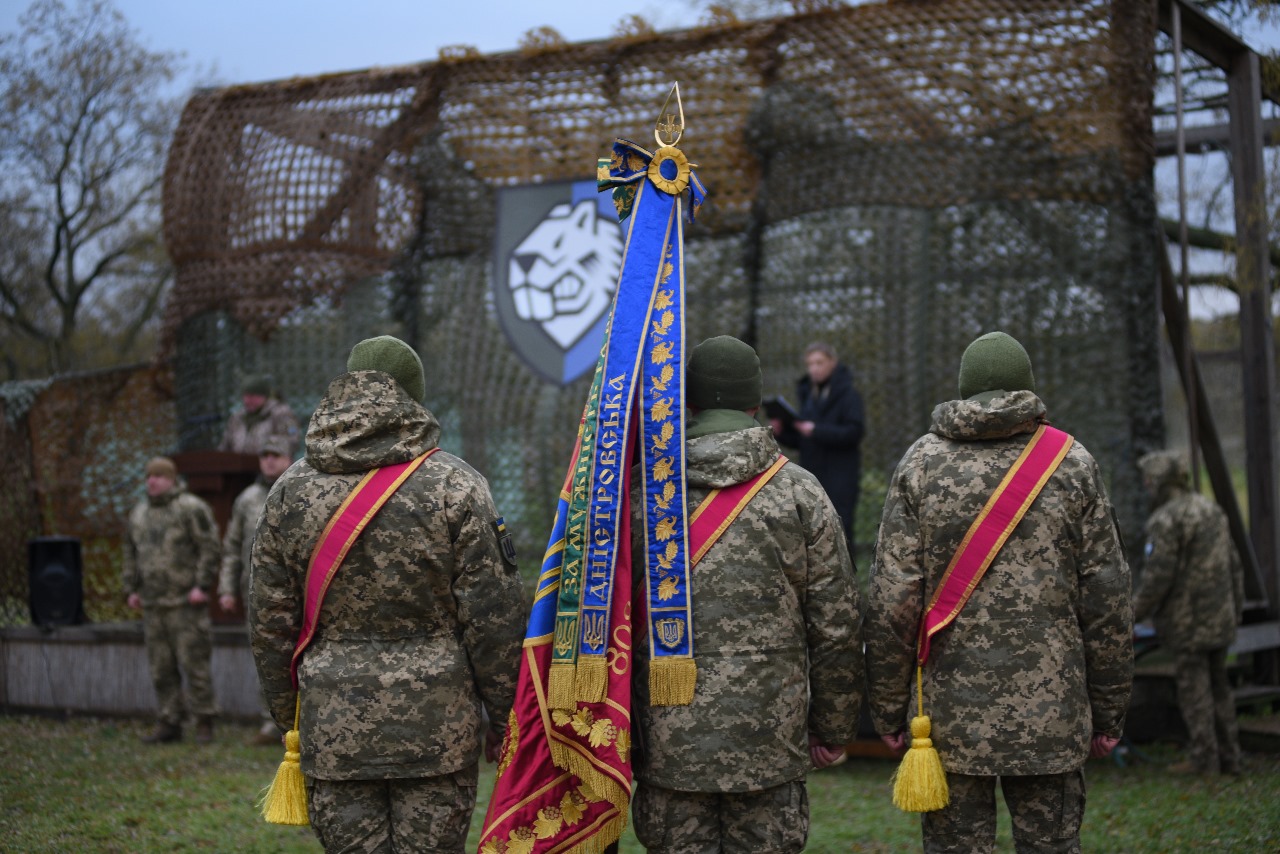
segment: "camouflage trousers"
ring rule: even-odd
[[[159,705],[158,717],[161,722],[177,726],[181,725],[185,710],[198,717],[216,715],[216,709],[212,685],[211,664],[212,649],[211,622],[208,609],[204,606],[150,607],[143,610],[143,627],[150,672]],[[186,681],[186,694],[184,702],[183,677]]]
[[[710,854],[738,852],[756,854],[789,854],[803,850],[807,840],[809,824],[809,807],[805,782],[801,780],[754,792],[734,793],[706,793],[673,791],[639,783],[632,804],[632,815],[637,838],[650,854]]]
[[[312,828],[327,852],[463,852],[476,797],[478,762],[455,773],[426,778],[378,780],[349,780],[333,781],[307,778],[308,812]]]
[[[1176,686],[1178,705],[1189,734],[1188,760],[1200,774],[1239,773],[1240,753],[1234,700],[1226,672],[1226,648],[1202,652],[1179,651],[1175,654]]]
[[[1011,816],[1013,840],[1016,852],[1080,852],[1080,831],[1085,805],[1085,789],[1083,769],[1056,775],[1012,776],[979,776],[947,773],[950,804],[941,810],[922,814],[923,847],[926,854],[989,852],[994,850],[997,823],[995,789],[998,780]]]

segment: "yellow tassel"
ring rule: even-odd
[[[692,703],[696,687],[697,671],[695,659],[686,657],[661,657],[651,659],[649,677],[650,702],[651,706],[665,706],[688,705]]]
[[[912,743],[894,777],[893,803],[901,809],[910,812],[928,812],[943,808],[950,802],[945,774],[938,754],[929,737],[931,730],[930,718],[918,715],[911,722]]]
[[[603,701],[607,693],[609,669],[605,658],[601,656],[584,656],[580,655],[577,661],[575,679],[575,694],[578,701],[588,703],[598,703]]]
[[[295,708],[295,726],[285,734],[285,755],[273,781],[264,792],[260,805],[264,817],[269,823],[297,826],[309,825],[307,798],[304,776],[300,767],[300,738],[298,730],[299,709]]]
[[[949,804],[949,793],[944,770],[939,756],[931,741],[931,720],[923,714],[922,668],[917,666],[918,714],[910,723],[911,745],[894,776],[893,803],[902,810],[910,812],[928,812],[941,809]]]
[[[575,665],[571,662],[552,661],[548,676],[547,702],[550,708],[571,711],[576,709],[575,680]]]

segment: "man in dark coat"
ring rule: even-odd
[[[861,461],[860,444],[864,434],[864,410],[861,396],[854,386],[851,370],[839,363],[835,349],[827,343],[814,342],[805,349],[806,375],[798,381],[799,417],[789,426],[773,421],[774,432],[782,444],[799,449],[801,466],[814,474],[828,495],[840,518],[851,554],[853,547],[852,525],[860,490]]]

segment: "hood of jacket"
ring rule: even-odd
[[[723,410],[708,410],[695,416],[688,429],[697,436],[686,442],[686,479],[689,486],[714,489],[726,487],[745,481],[769,467],[778,457],[779,449],[770,428],[762,426],[746,413]],[[698,435],[698,420],[714,417],[717,425],[725,429]]]
[[[1160,451],[1145,455],[1139,459],[1138,466],[1152,498],[1152,508],[1160,507],[1178,494],[1189,491],[1189,475],[1186,462],[1181,453],[1174,451]]]
[[[989,400],[965,399],[947,401],[938,405],[932,413],[931,433],[955,441],[972,441],[1002,439],[1033,432],[1039,424],[1046,421],[1046,410],[1044,404],[1034,392],[1022,390],[1001,394]]]
[[[334,379],[311,417],[306,438],[306,460],[317,471],[334,474],[346,474],[366,471],[372,468],[408,461],[438,445],[441,429],[436,417],[411,398],[388,373],[370,370],[349,372]]]

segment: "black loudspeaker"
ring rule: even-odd
[[[84,623],[81,543],[78,538],[64,537],[39,537],[29,541],[29,604],[33,623],[43,628]]]

